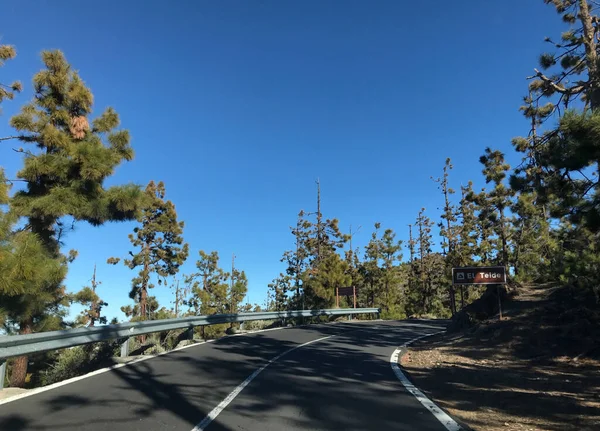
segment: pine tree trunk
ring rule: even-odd
[[[140,315],[142,320],[148,320],[147,309],[147,297],[148,295],[147,288],[149,280],[148,249],[149,248],[148,244],[144,244],[144,263],[142,277],[142,284],[140,290]],[[138,339],[139,339],[140,343],[144,343],[146,340],[146,335],[140,335]]]
[[[28,363],[28,356],[23,356],[21,357],[17,357],[14,361],[10,381],[10,386],[15,387],[23,388],[25,386],[27,373]],[[31,334],[32,332],[33,322],[31,318],[24,321],[20,322],[19,327],[20,325],[19,335]]]
[[[591,84],[586,105],[589,103],[589,107],[593,110],[600,106],[600,91],[598,71],[598,64],[597,49],[595,37],[596,33],[596,29],[594,25],[594,19],[590,14],[588,0],[579,0],[579,12],[578,16],[582,24],[583,32],[582,38],[585,51],[585,59],[588,70],[589,81]]]
[[[455,291],[454,286],[451,286],[449,291],[450,295],[450,309],[453,317],[456,312],[456,304]]]
[[[143,320],[146,320],[147,316],[147,289],[144,285],[141,289],[140,300],[140,315],[142,316]],[[146,335],[140,335],[139,338],[140,343],[145,343],[146,339]]]

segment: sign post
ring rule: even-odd
[[[340,296],[347,297],[352,296],[353,298],[353,305],[355,309],[356,307],[356,295],[357,291],[356,286],[350,286],[348,287],[336,287],[336,306],[339,307],[339,298]]]
[[[466,267],[452,268],[452,281],[453,285],[497,285],[497,291],[499,310],[499,319],[502,320],[502,313],[500,291],[500,285],[507,284],[506,269],[504,266],[491,266],[487,267]]]

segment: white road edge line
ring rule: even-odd
[[[434,415],[436,419],[443,424],[448,431],[459,431],[463,429],[461,426],[422,393],[419,389],[414,386],[402,371],[398,362],[401,349],[416,341],[426,337],[436,335],[445,331],[438,332],[418,337],[407,342],[398,348],[394,350],[390,358],[391,367],[397,377],[406,389],[417,398],[418,401]]]
[[[301,344],[287,350],[270,360],[260,368],[255,371],[239,385],[220,403],[197,425],[191,431],[204,431],[207,426],[234,400],[245,387],[265,369],[270,365],[289,353],[295,350],[313,343],[315,343],[336,336],[334,335],[330,335]]]
[[[265,332],[275,331],[277,330],[298,328],[311,325],[299,325],[288,327],[279,327],[267,329],[249,331],[242,333],[234,334],[225,336],[218,339],[214,339],[198,342],[160,353],[159,354],[149,355],[123,363],[113,365],[109,367],[102,368],[80,376],[75,377],[49,385],[29,390],[26,392],[8,397],[4,399],[0,400],[0,405],[6,404],[15,401],[44,392],[63,386],[100,374],[123,367],[141,362],[181,350],[199,346],[227,338]]]

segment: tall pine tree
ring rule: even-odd
[[[227,282],[229,274],[219,267],[219,257],[218,252],[214,251],[207,253],[202,250],[199,253],[199,258],[196,263],[197,272],[189,276],[187,281],[192,283],[191,292],[193,296],[186,302],[196,310],[196,314],[208,315],[226,313],[230,309],[228,298],[229,290],[229,286]]]
[[[45,69],[36,74],[33,80],[35,96],[10,122],[17,132],[15,136],[4,137],[3,141],[16,139],[26,144],[33,144],[31,149],[17,148],[24,157],[24,167],[16,173],[17,178],[25,183],[25,188],[16,191],[10,202],[11,214],[25,219],[24,231],[30,232],[44,250],[40,256],[57,261],[50,266],[67,265],[69,258],[61,255],[60,249],[69,225],[74,222],[85,221],[97,226],[109,221],[130,220],[137,215],[140,192],[139,187],[135,185],[104,187],[104,182],[122,162],[134,158],[127,130],[118,130],[119,118],[113,109],[109,108],[95,120],[89,120],[93,99],[92,93],[68,63],[60,51],[42,52]],[[19,332],[25,334],[41,328],[39,323],[66,301],[62,279],[56,271],[49,271],[47,278],[40,283],[28,285],[29,293],[20,295],[16,304],[2,306],[9,308]],[[20,386],[24,384],[27,367],[27,357],[15,360],[10,384]]]
[[[450,197],[456,192],[449,185],[448,179],[449,175],[449,171],[453,168],[450,158],[447,158],[443,170],[443,177],[433,180],[438,183],[444,199],[444,205],[441,217],[442,220],[438,223],[440,230],[442,252],[445,258],[447,275],[449,288],[450,306],[453,315],[456,311],[454,287],[450,281],[451,268],[459,266],[459,257],[457,253],[457,246],[459,235],[458,227],[456,226],[457,220],[457,211],[455,207],[451,202]]]
[[[97,287],[102,283],[96,279],[96,266],[94,265],[93,275],[91,281],[91,286],[85,286],[84,288],[70,296],[70,301],[78,303],[84,306],[84,308],[77,317],[75,324],[77,326],[95,326],[95,323],[107,324],[107,317],[102,315],[102,309],[109,305],[98,296]]]
[[[124,260],[124,265],[131,269],[139,269],[138,276],[132,280],[132,285],[129,295],[139,306],[139,313],[136,320],[147,320],[151,317],[147,307],[148,290],[155,287],[153,278],[157,279],[159,285],[166,284],[166,278],[175,275],[187,258],[189,250],[188,244],[184,242],[182,237],[184,222],[178,221],[175,207],[171,201],[165,200],[165,187],[162,182],[156,183],[151,181],[146,188],[141,215],[139,219],[140,227],[134,228],[134,233],[129,235],[130,241],[137,251],[129,251],[130,258]],[[121,258],[109,258],[108,263],[115,264],[119,262]]]

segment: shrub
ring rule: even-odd
[[[62,350],[56,356],[54,362],[50,364],[49,368],[41,373],[40,378],[41,385],[47,385],[85,374],[99,368],[112,362],[111,359],[120,347],[113,342],[104,342],[91,345],[79,346]]]

